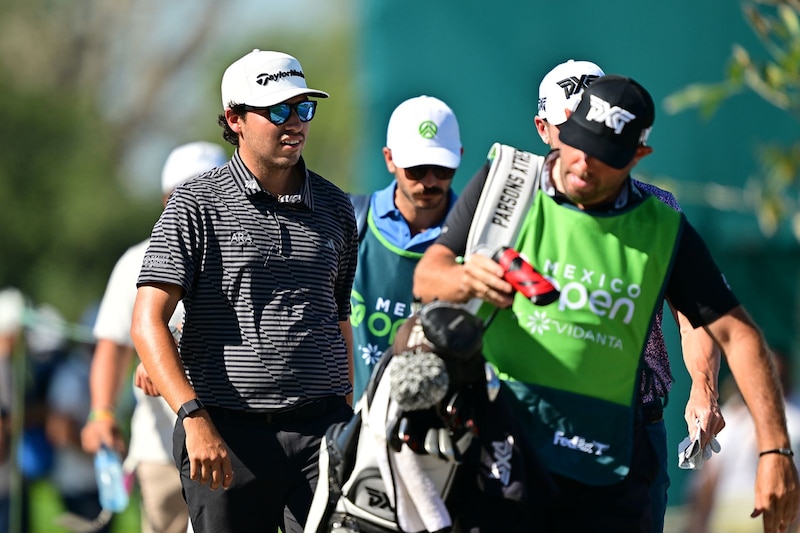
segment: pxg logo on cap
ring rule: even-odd
[[[604,76],[593,83],[585,90],[576,110],[560,128],[560,140],[564,143],[580,150],[614,168],[621,169],[627,166],[632,160],[637,148],[645,143],[651,130],[655,116],[654,103],[649,93],[635,80],[619,76]]]
[[[576,61],[572,59],[558,65],[546,74],[539,86],[538,111],[538,116],[554,125],[559,125],[565,122],[567,118],[565,110],[574,111],[580,99],[582,92],[593,82],[605,74],[600,67],[590,61]]]

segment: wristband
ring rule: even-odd
[[[204,404],[198,399],[196,398],[183,403],[179,409],[177,414],[178,420],[182,422],[186,417],[191,415],[200,410],[205,408]]]
[[[769,454],[777,454],[790,457],[793,457],[794,455],[793,451],[789,448],[777,448],[763,451],[759,453],[759,457]]]
[[[116,421],[115,413],[113,408],[97,408],[91,410],[88,419],[90,422],[97,421]]]

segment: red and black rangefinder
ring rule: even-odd
[[[510,283],[515,289],[526,297],[535,305],[542,306],[550,304],[559,298],[560,292],[514,249],[507,247],[501,247],[492,258],[503,267],[504,271],[503,279]]]

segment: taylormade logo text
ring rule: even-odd
[[[256,83],[262,86],[266,86],[269,82],[274,81],[278,81],[284,78],[289,77],[295,76],[299,77],[304,78],[304,75],[302,71],[292,69],[288,71],[280,71],[276,73],[263,73],[259,74],[256,78]]]
[[[556,431],[554,434],[553,445],[571,449],[595,456],[602,456],[604,451],[611,446],[597,441],[588,440],[584,437],[577,435],[568,438],[563,431]]]

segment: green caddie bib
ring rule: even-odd
[[[521,229],[516,248],[562,292],[558,300],[547,306],[536,306],[518,293],[510,310],[500,311],[485,335],[484,354],[507,382],[528,414],[528,437],[549,470],[594,486],[619,482],[629,471],[640,365],[651,323],[662,300],[683,220],[682,215],[651,196],[633,206],[608,215],[590,214],[570,206],[561,206],[546,194],[537,194]]]

